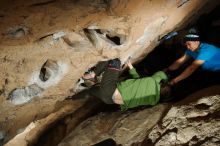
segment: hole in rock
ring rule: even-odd
[[[56,76],[56,74],[58,74],[59,67],[56,61],[52,60],[47,60],[43,65],[40,71],[40,73],[39,77],[41,80],[41,81],[45,82],[51,78],[52,76]]]
[[[117,45],[121,45],[121,41],[120,37],[116,36],[114,36],[112,37],[107,34],[106,33],[106,37]]]
[[[95,29],[95,31],[99,34],[101,34],[103,39],[107,40],[116,45],[120,45],[124,42],[123,38],[124,39],[122,36],[118,35],[118,36],[112,32],[107,30]]]
[[[29,29],[27,27],[23,26],[13,26],[14,27],[10,27],[8,30],[7,35],[9,35],[11,37],[16,38],[20,38],[28,34],[29,33]]]
[[[203,110],[201,109],[205,110],[208,110],[210,106],[206,104],[202,103],[204,104],[201,104],[195,105],[195,108]]]
[[[114,140],[109,138],[110,139],[107,139],[98,143],[92,146],[120,146],[118,145],[117,145],[115,141]]]
[[[110,43],[114,44],[115,45],[122,45],[125,40],[125,37],[123,35],[115,34],[114,32],[103,29],[86,29],[88,28],[84,29],[84,31],[88,38],[91,42],[96,44],[97,42],[97,38],[95,37],[99,37]],[[96,35],[97,34],[99,35]]]
[[[101,32],[101,29],[95,29],[96,32],[100,34],[103,34],[103,32]]]
[[[42,65],[42,66],[40,70],[38,71],[34,71],[29,81],[29,84],[36,84],[40,87],[44,89],[49,88],[47,87],[53,86],[59,83],[60,81],[67,72],[68,72],[69,66],[68,64],[62,61],[57,61],[49,59]]]

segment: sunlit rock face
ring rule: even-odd
[[[1,0],[0,5],[0,64],[1,68],[0,75],[0,131],[2,131],[6,141],[13,137],[17,133],[18,129],[24,129],[30,122],[43,118],[53,111],[56,101],[61,100],[65,97],[74,94],[77,81],[86,70],[98,61],[118,57],[123,62],[131,55],[134,62],[141,60],[161,42],[167,34],[186,25],[196,18],[204,12],[211,9],[220,2],[217,0],[202,0],[175,0],[159,0],[155,1],[149,0],[137,0],[133,1],[125,0],[97,0],[93,1],[87,0],[31,0],[27,1],[23,0],[16,1],[12,0]]]

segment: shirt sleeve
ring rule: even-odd
[[[207,52],[201,52],[196,59],[196,60],[200,60],[207,61],[211,59],[215,54],[214,53],[210,51],[211,52],[205,51]]]
[[[129,73],[132,77],[133,78],[135,79],[140,78],[140,77],[135,68],[133,68],[129,70]]]
[[[186,50],[185,53],[186,55],[192,57],[191,52],[192,51]]]
[[[187,49],[185,52],[185,56],[186,55],[193,58],[194,59],[196,59],[197,55],[197,54]]]

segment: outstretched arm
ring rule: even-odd
[[[172,64],[167,68],[167,70],[172,71],[177,69],[185,62],[190,58],[185,54],[186,55],[184,55],[178,59]]]
[[[140,78],[139,74],[137,73],[135,68],[133,66],[130,60],[130,59],[126,62],[126,66],[127,65],[129,69],[129,73],[132,77],[133,78],[135,79]]]
[[[185,79],[191,75],[195,70],[201,66],[204,62],[203,60],[194,60],[196,61],[192,61],[194,62],[182,72],[184,73],[182,73],[171,81],[171,85],[173,85],[179,82],[180,81]]]
[[[129,71],[130,70],[134,68],[130,60],[131,59],[129,59],[126,64],[127,64],[127,66],[129,67]]]

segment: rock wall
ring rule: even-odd
[[[2,0],[0,3],[0,52],[0,64],[1,68],[0,75],[0,130],[4,136],[4,141],[7,141],[20,132],[31,122],[47,116],[54,111],[55,103],[67,96],[73,94],[77,81],[84,72],[98,61],[118,57],[124,62],[130,55],[135,63],[144,58],[150,51],[162,41],[165,35],[184,26],[194,20],[201,14],[213,8],[220,1],[216,0],[211,1],[207,0],[179,0],[175,1],[169,0],[159,0],[155,1],[147,0],[137,0],[133,1],[127,0],[96,0],[92,1],[86,0],[31,0],[27,1],[23,0],[16,1],[12,0]]]
[[[160,146],[191,145],[219,145],[220,139],[219,130],[220,132],[219,119],[220,118],[219,111],[220,101],[219,96],[220,86],[218,86],[205,89],[205,90],[195,93],[183,100],[176,103],[162,104],[156,106],[134,111],[124,112],[101,113],[83,122],[68,135],[59,145],[60,146],[80,145],[85,146],[97,144],[97,145],[103,142],[102,145],[106,145],[105,140],[111,139],[115,141],[115,145],[131,146],[132,145],[141,145],[146,146],[151,145]],[[203,94],[204,98],[200,98]],[[215,96],[209,96],[211,95],[217,95]]]
[[[219,96],[208,97],[202,98],[195,103],[191,103],[191,104],[183,106],[172,107],[162,121],[162,124],[155,126],[149,135],[150,140],[151,139],[155,146],[174,145],[186,145],[184,144],[191,145],[219,145],[220,141],[220,137],[219,132],[220,132],[219,117],[220,119],[219,110]]]

